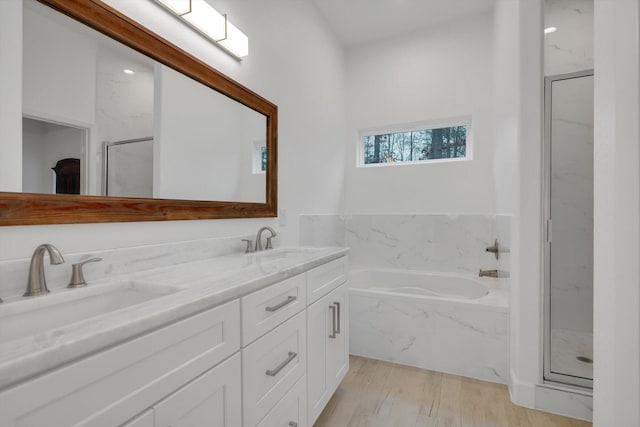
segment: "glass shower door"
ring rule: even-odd
[[[593,107],[593,71],[547,77],[545,88],[545,117],[546,121],[545,142],[545,158],[547,225],[545,264],[545,379],[587,387],[592,387],[593,371]]]

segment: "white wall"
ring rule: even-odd
[[[496,148],[495,153],[496,211],[502,214],[509,213],[513,214],[510,243],[511,247],[510,356],[511,374],[510,391],[513,402],[528,407],[536,407],[535,385],[542,382],[542,316],[541,283],[542,163],[542,114],[543,42],[542,38],[543,16],[542,0],[513,1],[509,0],[497,0],[495,4],[496,53],[495,68],[496,75],[495,108]]]
[[[23,68],[23,111],[36,117],[55,118],[63,122],[95,123],[96,61],[97,48],[94,41],[80,36],[75,30],[67,29],[64,21],[49,19],[49,9],[42,5],[26,1],[24,13]]]
[[[347,212],[367,212],[494,213],[492,88],[493,80],[493,18],[490,12],[379,42],[359,46],[347,52],[347,75],[346,202]],[[358,142],[358,130],[375,127],[471,115],[472,119],[473,160],[459,162],[404,165],[386,167],[356,168],[356,146]]]
[[[213,90],[204,90],[201,84],[180,74],[166,66],[158,65],[156,69],[156,85],[157,101],[155,106],[156,126],[154,181],[154,196],[163,198],[252,202],[266,202],[266,182],[263,174],[254,184],[256,188],[247,188],[248,176],[252,175],[253,156],[250,150],[254,140],[266,136],[266,120],[265,116]]]
[[[594,259],[594,426],[640,426],[640,288],[640,184],[639,166],[640,162],[640,133],[638,119],[640,115],[640,52],[638,36],[640,29],[640,6],[636,0],[595,1],[595,119]]]
[[[59,225],[0,228],[0,260],[29,257],[36,246],[45,241],[55,244],[65,253],[221,236],[231,236],[256,232],[261,225],[271,225],[279,230],[278,243],[296,244],[298,240],[298,214],[302,212],[338,212],[343,210],[343,155],[344,113],[343,51],[317,11],[308,1],[283,0],[220,1],[218,9],[229,13],[233,23],[248,34],[250,41],[250,54],[243,62],[238,62],[186,27],[153,3],[112,0],[108,2],[241,83],[278,105],[279,113],[279,206],[287,210],[287,225],[282,227],[276,219],[192,221],[139,223]],[[18,121],[18,128],[6,137],[14,144],[20,133],[19,99],[14,97],[15,103],[5,103],[4,93],[1,101],[10,111],[1,110],[0,123]],[[0,0],[2,11],[0,15],[0,31],[4,34],[7,23],[20,18],[20,9],[6,5],[11,0]],[[12,78],[12,85],[19,85],[12,63],[5,63],[4,56],[0,56],[0,83]],[[10,33],[13,43],[18,43],[20,32]]]
[[[0,191],[22,191],[22,46],[17,41],[22,33],[23,24],[22,2],[7,0],[0,0],[0,63],[2,67],[0,71],[0,122],[0,139],[2,143],[2,152],[3,166],[0,170]]]
[[[543,24],[543,8],[541,0],[527,1],[520,1],[519,10],[519,77],[519,137],[520,143],[519,162],[520,176],[519,191],[517,237],[519,244],[518,257],[519,290],[516,297],[517,303],[512,296],[512,309],[518,319],[510,337],[518,336],[516,361],[512,363],[517,380],[530,384],[540,383],[542,374],[541,347],[541,316],[542,310],[541,291],[542,267],[541,258],[542,214],[541,210],[542,190],[542,121],[543,35],[541,31]]]
[[[43,193],[51,193],[52,186],[50,184],[51,179],[49,174],[45,174],[43,154],[44,154],[43,148],[45,136],[44,122],[34,120],[25,118],[23,119],[22,146],[22,188],[24,192]]]

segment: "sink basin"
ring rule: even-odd
[[[270,250],[266,250],[259,252],[248,254],[248,256],[252,256],[258,259],[265,260],[280,260],[287,259],[305,254],[310,254],[322,251],[322,248],[315,248],[311,247],[303,248],[285,248],[287,247]]]
[[[6,302],[0,305],[0,343],[10,341],[85,320],[96,316],[139,304],[176,292],[181,289],[172,287],[152,285],[140,282],[130,281],[122,281],[96,285],[80,289],[66,289],[53,292],[44,296],[21,299],[15,302]]]

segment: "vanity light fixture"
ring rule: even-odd
[[[557,28],[555,27],[548,27],[544,29],[544,33],[545,35],[548,34],[553,33],[557,31]]]
[[[225,50],[239,59],[245,58],[248,54],[248,37],[229,21],[226,15],[221,14],[208,4],[207,0],[153,0],[159,4],[179,18],[189,26],[216,43]]]

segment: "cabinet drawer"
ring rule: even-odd
[[[304,273],[248,295],[241,299],[242,315],[242,343],[243,347],[255,340],[305,308],[306,302],[306,283]]]
[[[255,426],[306,372],[306,319],[305,312],[301,312],[244,349],[242,351],[243,381],[243,413],[245,426]]]
[[[306,398],[306,378],[304,375],[276,405],[256,427],[307,427],[306,419],[307,421],[306,409],[307,405]]]
[[[334,289],[338,286],[346,281],[347,277],[347,257],[342,257],[338,259],[310,270],[306,273],[307,277],[307,305],[311,304]]]
[[[111,427],[122,424],[178,388],[240,349],[240,303],[236,300],[177,322],[168,326],[118,345],[0,393],[0,425],[9,427],[28,426],[98,426]]]

